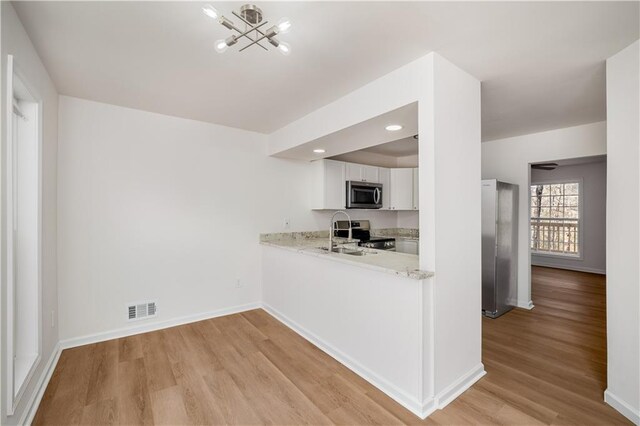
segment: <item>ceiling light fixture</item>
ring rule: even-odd
[[[403,127],[402,125],[394,124],[384,127],[388,131],[397,131],[402,129]]]
[[[326,152],[325,149],[314,149],[313,152],[316,153],[324,153]]]
[[[264,45],[259,42],[266,40],[284,55],[288,55],[291,50],[290,45],[275,39],[276,35],[287,33],[291,27],[291,21],[287,18],[282,18],[274,25],[265,30],[260,29],[269,22],[263,20],[263,15],[261,9],[254,5],[250,4],[243,5],[238,12],[232,10],[232,14],[244,22],[244,30],[240,29],[230,20],[221,15],[212,5],[208,4],[202,8],[203,13],[209,17],[218,20],[218,22],[229,30],[236,31],[239,35],[233,35],[225,39],[217,40],[214,46],[216,51],[220,53],[226,52],[227,48],[235,44],[244,37],[250,42],[240,49],[240,52],[252,46],[257,45],[265,50],[269,49]]]

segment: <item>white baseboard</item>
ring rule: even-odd
[[[454,400],[486,374],[483,363],[479,363],[479,364],[446,388],[437,395],[435,399],[436,405],[438,409],[442,409]]]
[[[261,308],[261,303],[255,302],[242,305],[186,316],[176,318],[163,321],[149,323],[141,325],[136,325],[99,333],[68,339],[63,340],[59,343],[63,349],[71,348],[129,336],[158,330],[200,321],[213,318]]]
[[[602,269],[593,268],[580,266],[581,265],[564,265],[546,264],[542,262],[532,262],[532,266],[536,266],[557,269],[568,270],[580,272],[584,272],[597,274],[606,275],[606,271]]]
[[[640,425],[640,409],[635,409],[630,405],[612,393],[607,389],[604,393],[604,398],[605,402],[615,409],[632,422],[637,425]]]
[[[438,409],[437,403],[435,398],[429,398],[423,402],[421,409],[421,414],[418,416],[422,419],[425,419],[434,412]]]
[[[28,425],[32,423],[43,396],[60,357],[62,350],[60,342],[58,342],[54,348],[50,357],[46,365],[39,378],[33,393],[26,406],[23,415],[18,424],[23,425]]]
[[[531,299],[527,302],[519,301],[518,300],[517,307],[525,309],[530,310],[534,308],[534,305]]]
[[[425,409],[429,409],[433,405],[431,402],[421,403],[413,397],[362,365],[344,353],[328,344],[322,339],[295,322],[266,303],[262,303],[262,308],[288,327],[323,351],[354,372],[410,411],[421,418],[425,418],[431,412],[424,414]]]

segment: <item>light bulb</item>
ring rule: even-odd
[[[281,18],[276,25],[279,33],[286,33],[290,30],[291,26],[291,21],[287,18]]]
[[[278,48],[283,55],[287,55],[289,54],[291,49],[289,44],[284,42],[280,42],[278,46]]]
[[[202,8],[203,13],[208,16],[212,18],[212,19],[216,19],[219,15],[218,11],[211,5],[209,3]]]
[[[387,126],[384,128],[388,131],[397,131],[402,129],[404,127],[401,125],[396,124],[392,124]]]
[[[220,39],[215,42],[215,50],[219,53],[223,53],[227,50],[228,46],[225,40],[224,39]]]

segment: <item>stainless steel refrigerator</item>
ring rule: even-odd
[[[495,318],[507,312],[515,307],[517,303],[518,219],[518,186],[495,180],[482,180],[482,308],[483,314],[491,318]]]

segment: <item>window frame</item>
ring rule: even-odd
[[[584,250],[585,246],[584,235],[584,206],[585,202],[584,195],[584,180],[581,176],[580,178],[545,179],[533,181],[531,178],[528,190],[528,209],[529,225],[528,230],[529,238],[528,242],[530,254],[536,256],[579,261],[584,260]],[[531,213],[532,205],[531,187],[537,185],[569,184],[570,183],[578,183],[578,234],[579,238],[578,243],[578,254],[564,253],[556,253],[544,251],[538,251],[531,248],[532,236],[532,217]]]

